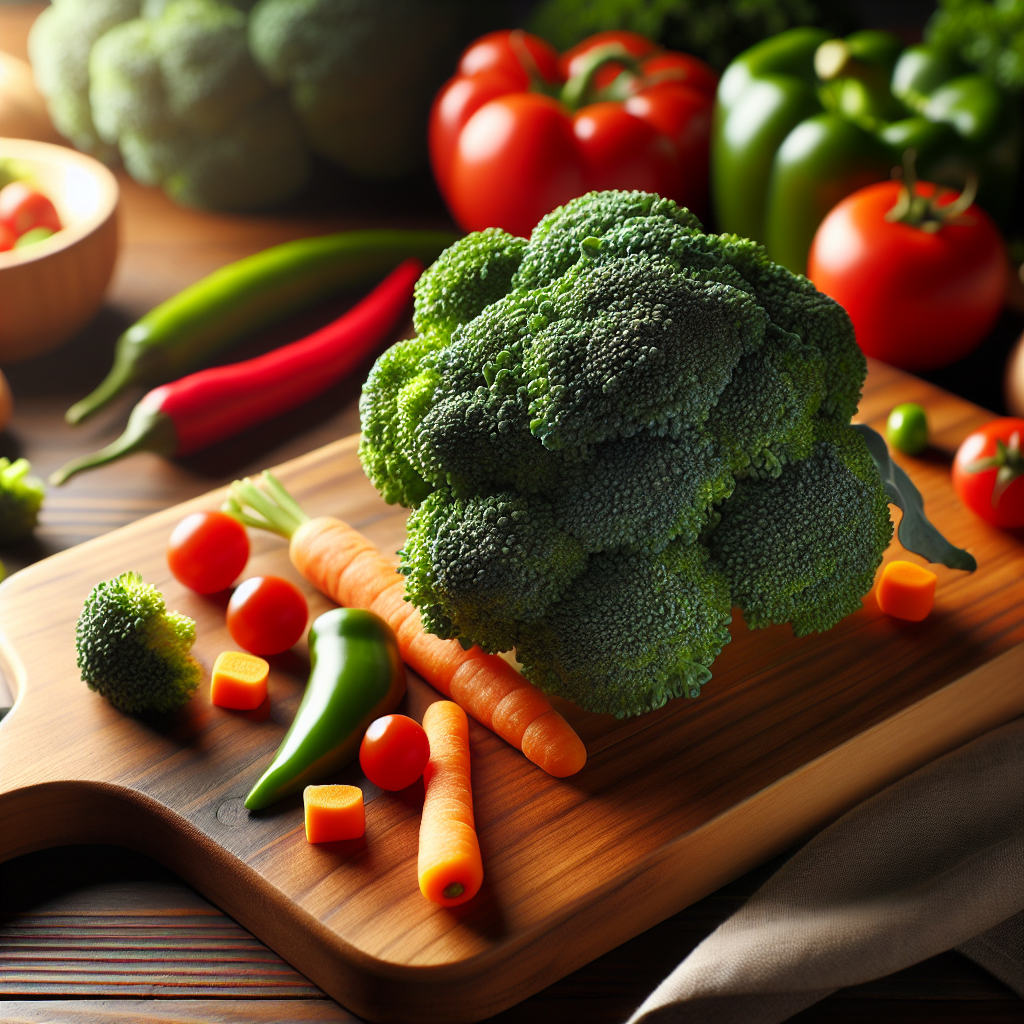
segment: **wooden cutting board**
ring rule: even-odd
[[[678,700],[654,714],[623,723],[558,704],[588,744],[589,764],[573,779],[551,779],[476,722],[471,729],[475,805],[487,880],[476,900],[453,910],[437,908],[420,897],[415,874],[421,790],[381,794],[351,766],[336,779],[363,785],[368,803],[366,840],[320,846],[305,843],[299,796],[257,815],[244,810],[243,799],[276,748],[298,704],[308,668],[303,645],[273,660],[269,712],[235,713],[211,706],[206,684],[183,711],[168,719],[126,717],[81,683],[75,664],[74,628],[83,600],[96,582],[133,568],[164,591],[169,606],[198,619],[197,656],[208,670],[219,651],[233,647],[224,625],[224,601],[191,593],[171,579],[162,555],[171,528],[187,511],[219,507],[223,493],[214,492],[37,563],[0,586],[0,651],[18,701],[0,727],[0,860],[61,843],[95,842],[131,845],[168,865],[351,1010],[375,1021],[475,1021],[522,999],[699,898],[826,824],[851,806],[919,765],[1024,711],[1024,545],[1021,534],[992,529],[962,508],[948,485],[948,457],[962,438],[991,414],[894,370],[875,364],[861,409],[863,419],[880,428],[891,405],[914,399],[929,409],[935,448],[921,459],[901,459],[924,494],[931,518],[950,539],[974,552],[981,568],[972,576],[940,568],[935,612],[922,624],[887,619],[869,595],[862,610],[825,635],[794,639],[787,626],[750,633],[739,621],[699,701]],[[360,471],[353,437],[281,466],[278,474],[311,514],[342,515],[388,551],[402,544],[405,513],[384,505]],[[291,569],[283,540],[258,534],[246,576],[273,573],[291,578],[307,591],[312,616],[329,607]],[[437,694],[411,675],[407,711],[416,717]]]

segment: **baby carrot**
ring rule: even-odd
[[[368,608],[383,618],[394,629],[403,661],[428,682],[554,777],[566,777],[579,771],[586,762],[586,749],[576,733],[541,692],[500,657],[483,652],[478,646],[466,652],[456,640],[443,640],[423,630],[418,610],[404,599],[405,583],[396,573],[395,564],[382,555],[371,542],[343,521],[326,516],[310,520],[271,473],[263,474],[269,494],[249,482],[236,482],[224,510],[249,527],[269,529],[290,539],[290,559],[304,577],[340,606]],[[258,519],[242,510],[243,503],[260,515]]]
[[[211,675],[211,703],[224,708],[239,710],[255,710],[266,700],[269,665],[264,659],[246,652],[226,651],[219,654],[214,664]]]
[[[478,891],[483,881],[483,867],[473,814],[467,717],[463,709],[451,701],[439,701],[427,707],[422,723],[430,744],[430,758],[423,774],[425,793],[419,839],[418,872],[420,890],[427,899],[442,906],[455,906],[470,900]]]
[[[932,610],[937,580],[937,575],[929,570],[908,561],[897,560],[887,564],[883,569],[876,587],[876,599],[882,611],[893,617],[915,622],[924,620]]]

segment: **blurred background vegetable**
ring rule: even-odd
[[[708,203],[707,165],[712,106],[717,78],[709,65],[689,55],[662,50],[642,36],[627,32],[602,32],[560,56],[540,39],[517,30],[491,33],[471,45],[462,56],[457,73],[439,94],[431,114],[430,143],[434,175],[456,221],[468,231],[496,227],[526,237],[540,217],[569,200],[593,190],[618,189],[654,192],[706,215]]]
[[[542,0],[533,13],[529,28],[560,49],[566,49],[593,33],[613,29],[625,29],[639,33],[667,47],[696,55],[720,71],[737,55],[759,41],[795,26],[816,24],[838,35],[857,27],[853,13],[844,1],[820,2],[813,0]]]
[[[77,147],[110,162],[120,156],[130,174],[143,183],[162,186],[177,201],[203,207],[244,210],[273,205],[297,193],[308,177],[312,150],[360,176],[394,178],[414,170],[425,158],[425,126],[430,99],[463,45],[496,17],[500,3],[475,4],[467,0],[259,0],[86,0],[55,0],[34,25],[28,42],[35,78],[57,129]]]
[[[60,137],[51,123],[44,99],[34,84],[30,64],[8,53],[0,52],[0,137],[9,137],[59,143]]]
[[[45,495],[45,489],[41,480],[29,475],[32,466],[26,459],[20,458],[12,462],[4,456],[0,461],[0,544],[18,541],[29,535],[37,524],[38,514]]]

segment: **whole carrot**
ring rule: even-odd
[[[377,352],[399,325],[412,300],[414,286],[424,267],[420,260],[412,258],[403,262],[353,308],[321,329],[300,340],[250,360],[203,370],[149,391],[134,407],[123,435],[101,450],[71,461],[50,475],[51,484],[61,484],[78,472],[111,462],[136,451],[150,451],[171,456],[182,456],[201,449],[271,417],[293,409],[333,385],[361,363]]]
[[[418,609],[404,599],[405,584],[393,564],[368,540],[343,521],[331,517],[309,518],[271,473],[263,473],[266,493],[250,481],[236,482],[223,509],[247,526],[271,530],[289,539],[291,561],[308,581],[339,605],[371,609],[389,623],[397,637],[403,661],[442,694],[456,702],[481,723],[521,750],[532,761],[553,776],[564,777],[577,773],[586,762],[586,749],[576,733],[539,690],[498,656],[485,653],[477,646],[466,652],[457,641],[441,639],[423,630]]]
[[[423,774],[425,793],[419,837],[418,872],[420,890],[427,899],[442,906],[455,906],[470,900],[478,891],[483,881],[483,868],[473,811],[467,717],[462,708],[450,701],[438,701],[427,708],[422,723],[430,745],[430,758]]]

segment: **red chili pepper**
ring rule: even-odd
[[[102,450],[70,461],[50,476],[51,484],[60,484],[82,470],[106,464],[132,452],[150,451],[169,456],[182,456],[208,446],[260,422],[290,410],[326,390],[370,356],[398,326],[412,299],[414,286],[423,270],[422,261],[412,258],[402,263],[362,300],[336,320],[303,339],[247,361],[203,370],[151,390],[134,407],[123,435]]]
[[[704,217],[708,203],[709,139],[717,77],[711,68],[695,57],[662,49],[638,34],[622,30],[596,34],[560,56],[540,38],[517,30],[494,32],[478,40],[463,54],[456,74],[437,95],[430,119],[430,155],[435,177],[454,217],[468,231],[497,227],[526,236],[540,218],[556,206],[592,189],[642,189],[677,200]]]

